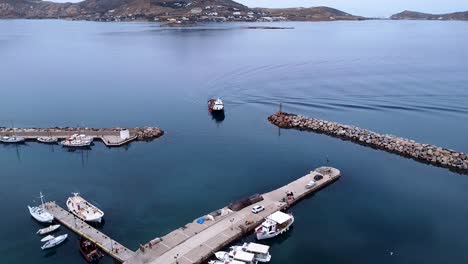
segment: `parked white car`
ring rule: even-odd
[[[316,184],[317,183],[313,180],[309,181],[310,182],[306,185],[306,189],[307,187],[308,189],[314,187]]]
[[[265,208],[263,205],[256,205],[258,206],[254,206],[252,209],[252,213],[255,213],[256,214],[266,209]]]

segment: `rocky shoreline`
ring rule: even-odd
[[[353,126],[345,125],[334,122],[317,119],[300,115],[286,113],[280,111],[267,118],[271,123],[281,128],[290,128],[307,131],[311,131],[325,134],[364,145],[383,150],[429,164],[450,169],[457,172],[467,174],[468,172],[468,155],[464,153],[428,144],[419,143],[409,139],[393,136],[395,135],[381,134],[365,129]]]

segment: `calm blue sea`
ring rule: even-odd
[[[102,231],[132,249],[233,201],[255,193],[265,192],[284,184],[327,162],[341,170],[343,175],[339,181],[293,208],[296,219],[293,230],[285,237],[265,242],[271,245],[272,264],[291,263],[427,263],[464,263],[468,258],[468,177],[401,157],[322,135],[276,128],[265,120],[283,103],[283,110],[362,127],[468,152],[468,22],[379,21],[316,23],[279,23],[273,25],[295,27],[290,30],[254,30],[240,29],[247,24],[211,24],[191,29],[160,28],[157,23],[104,23],[45,20],[2,20],[0,24],[0,126],[35,127],[56,126],[123,127],[157,125],[166,131],[164,137],[149,143],[135,142],[126,147],[109,149],[97,142],[90,150],[69,152],[59,147],[30,142],[20,146],[0,145],[0,263],[85,263],[78,252],[76,238],[71,232],[67,243],[54,250],[42,253],[36,231],[40,226],[29,216],[26,205],[37,203],[39,191],[43,191],[48,199],[63,204],[71,192],[78,192],[103,209],[106,215]],[[214,120],[207,111],[206,102],[210,97],[221,97],[227,106],[224,120]],[[102,263],[113,263],[108,256]]]

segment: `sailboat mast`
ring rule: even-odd
[[[40,197],[42,206],[44,209],[44,204],[43,197],[44,197],[41,191],[40,193]]]

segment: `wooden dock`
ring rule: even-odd
[[[61,128],[57,127],[55,128],[15,128],[11,129],[4,128],[0,128],[0,137],[3,136],[12,135],[25,138],[27,140],[37,140],[38,137],[55,137],[59,139],[64,139],[74,134],[84,134],[102,142],[109,147],[116,147],[124,145],[136,140],[151,140],[159,137],[163,135],[164,131],[156,127],[128,128],[73,128],[67,127]],[[121,135],[125,134],[125,136]]]
[[[101,232],[86,223],[71,213],[65,210],[59,206],[54,202],[49,202],[45,204],[48,211],[54,216],[55,220],[59,222],[77,234],[86,238],[94,243],[99,247],[105,252],[116,260],[120,262],[124,262],[133,257],[135,253]]]
[[[213,257],[214,252],[219,251],[238,239],[253,232],[254,228],[261,224],[267,216],[277,211],[287,209],[295,203],[307,196],[321,189],[337,180],[341,175],[339,170],[329,167],[321,167],[294,181],[273,191],[263,194],[263,201],[248,206],[238,211],[232,211],[226,207],[208,215],[203,216],[206,222],[199,224],[196,219],[192,222],[160,238],[157,238],[142,246],[123,264],[167,264],[171,263],[184,264],[202,263]],[[313,177],[320,174],[324,178],[319,180],[313,188],[306,188],[306,186]],[[255,205],[263,205],[267,209],[257,214],[253,214],[250,209]],[[287,199],[286,193],[292,193],[294,194],[294,199]]]

